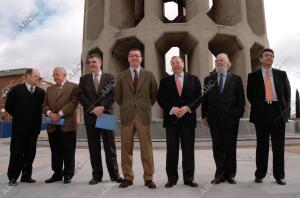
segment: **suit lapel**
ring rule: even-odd
[[[257,77],[258,83],[262,85],[261,88],[262,86],[261,92],[262,90],[262,95],[263,95],[265,99],[265,85],[263,76],[262,71],[261,69],[257,71]]]
[[[211,89],[211,91],[215,94],[213,95],[219,96],[220,94],[218,83],[217,77],[217,73],[215,73],[212,77],[212,81],[216,83],[215,84]]]
[[[177,88],[175,79],[175,75],[174,74],[168,78],[170,78],[170,93],[176,93],[176,95],[179,99],[181,97],[179,96]]]
[[[182,89],[181,97],[184,95],[185,91],[188,87],[188,86],[190,83],[189,84],[189,79],[186,73],[184,73],[184,77]],[[177,86],[176,89],[177,91]]]
[[[87,88],[88,86],[95,95],[97,94],[95,88],[94,81],[93,80],[93,76],[91,72],[87,77],[87,83],[88,85]]]
[[[225,82],[221,96],[222,95],[227,91],[227,89],[230,87],[232,75],[228,72],[227,71],[227,76]]]
[[[141,86],[142,85],[145,78],[145,73],[144,69],[141,68],[140,70],[138,83],[136,92],[138,92]]]
[[[102,73],[99,85],[97,89],[97,94],[101,93],[100,92],[106,84],[106,74],[104,73]]]
[[[134,90],[132,76],[130,70],[131,69],[127,69],[126,74],[125,72],[124,76],[127,80],[126,81],[129,85],[130,88],[133,94],[135,91]]]
[[[280,93],[279,92],[279,86],[280,88],[279,83],[279,78],[278,74],[280,74],[276,71],[278,70],[272,69],[273,79],[276,93]],[[278,98],[278,94],[277,95]]]
[[[56,100],[59,100],[62,96],[64,92],[64,91],[67,87],[68,85],[68,81],[65,82],[65,83],[61,88],[55,87],[57,95],[56,96]]]

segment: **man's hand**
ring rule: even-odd
[[[179,116],[180,108],[176,107],[173,107],[172,110],[172,112],[175,116],[179,118]]]
[[[52,123],[55,124],[60,120],[60,115],[55,113],[50,113],[49,117],[50,117]]]
[[[209,127],[208,122],[206,118],[207,117],[203,118],[202,117],[202,122],[204,126]]]
[[[182,106],[179,110],[178,115],[180,116],[177,118],[180,118],[186,114],[189,110],[189,107],[187,106]]]
[[[95,107],[91,112],[92,113],[94,113],[97,117],[103,114],[104,108],[99,106]]]

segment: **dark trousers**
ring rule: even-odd
[[[11,138],[10,151],[10,158],[8,170],[7,174],[9,179],[9,180],[14,179],[18,179],[19,176],[22,171],[22,175],[21,177],[25,179],[30,178],[31,178],[32,174],[32,166],[36,153],[36,146],[38,134],[36,133],[29,133],[25,131],[23,131],[15,135],[14,132]]]
[[[173,182],[177,182],[178,178],[178,169],[179,149],[179,140],[181,140],[182,157],[183,179],[185,182],[194,181],[194,171],[195,167],[194,154],[195,132],[195,128],[187,128],[178,126],[180,127],[166,127],[166,137],[167,149],[166,168],[166,172],[168,177],[168,181]]]
[[[238,120],[237,123],[233,126],[228,127],[225,123],[219,121],[215,124],[211,124],[210,127],[211,136],[212,138],[213,154],[216,166],[215,177],[216,178],[235,178],[237,166],[236,155],[237,137],[239,124]]]
[[[284,179],[285,175],[284,168],[284,156],[285,134],[285,124],[280,116],[279,108],[277,103],[273,103],[271,104],[266,104],[266,115],[264,116],[265,120],[265,124],[261,125],[255,124],[257,140],[256,155],[256,167],[255,176],[259,178],[264,178],[266,175],[268,167],[269,145],[269,138],[271,134],[272,149],[273,155],[273,175],[275,179]]]
[[[101,152],[101,142],[100,138],[102,135],[102,137],[104,148],[106,163],[109,174],[111,180],[115,179],[119,177],[119,173],[117,159],[115,141],[115,139],[113,131],[101,129],[97,129],[94,125],[85,125],[86,127],[90,157],[91,165],[93,170],[92,174],[94,178],[98,179],[102,179],[103,173],[102,161]]]
[[[71,179],[74,175],[75,167],[75,161],[76,139],[76,131],[72,131],[64,132],[60,130],[60,127],[57,127],[55,131],[52,133],[48,133],[50,147],[51,149],[51,161],[52,169],[54,172],[55,177],[57,177],[61,178],[62,176],[67,177],[71,177]]]

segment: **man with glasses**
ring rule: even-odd
[[[130,49],[128,56],[129,68],[118,75],[116,86],[116,100],[120,107],[121,131],[121,161],[124,178],[123,182],[118,186],[121,188],[125,188],[133,184],[134,175],[132,169],[133,146],[135,133],[137,132],[140,141],[141,157],[144,170],[144,176],[145,186],[151,189],[155,189],[156,185],[153,181],[154,167],[151,134],[151,106],[155,103],[156,99],[157,88],[158,88],[156,80],[153,74],[145,69],[141,68],[142,54],[139,49]]]

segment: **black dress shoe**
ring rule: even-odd
[[[36,180],[35,180],[31,178],[21,178],[21,182],[30,183],[36,183]]]
[[[17,180],[16,179],[13,179],[9,180],[9,186],[17,186]]]
[[[62,181],[62,177],[53,176],[48,179],[44,181],[46,182],[44,183],[53,183],[58,181]]]
[[[89,181],[89,185],[94,185],[100,183],[98,182],[102,182],[102,180],[101,179],[93,178]]]
[[[226,178],[226,181],[231,184],[236,184],[237,183],[235,179],[233,178]]]
[[[254,181],[256,183],[263,183],[263,179],[261,178],[256,177]]]
[[[169,181],[165,184],[165,188],[170,188],[177,184],[178,183],[174,182]]]
[[[216,178],[214,179],[209,183],[214,184],[219,184],[226,181],[225,180],[224,178]]]
[[[286,185],[286,181],[283,179],[278,179],[277,181],[276,179],[276,183],[280,185]]]
[[[111,181],[115,181],[117,183],[122,183],[123,179],[123,178],[119,176],[119,177],[111,179]]]
[[[145,182],[145,186],[146,186],[151,189],[156,189],[156,184],[151,180],[149,180]]]
[[[194,182],[190,181],[186,181],[188,182],[184,182],[184,186],[185,185],[192,187],[198,187],[198,184]]]
[[[64,179],[64,184],[68,184],[72,182],[71,181],[72,177],[68,176],[65,176]]]
[[[122,179],[124,180],[120,183],[119,188],[126,188],[131,185],[133,184],[133,182],[129,180],[126,179]]]

